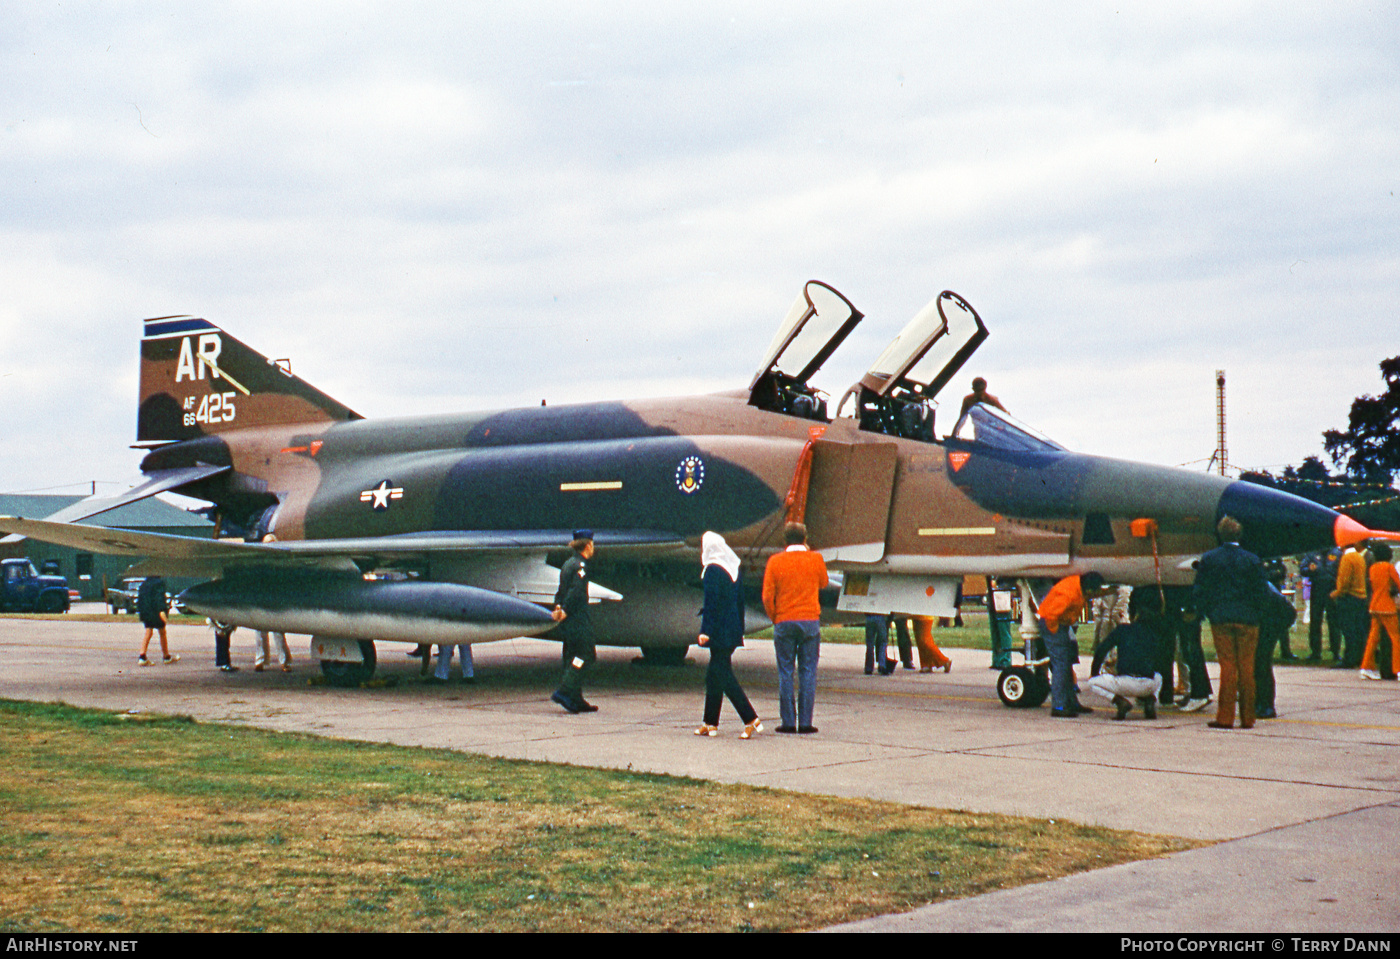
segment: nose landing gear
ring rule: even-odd
[[[1008,667],[1002,670],[997,681],[997,693],[1004,705],[1010,708],[1033,708],[1041,706],[1049,695],[1050,689],[1048,674],[1048,658],[1040,660],[1030,661],[1024,665]]]

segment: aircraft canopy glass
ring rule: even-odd
[[[910,388],[918,387],[925,398],[934,397],[957,372],[988,335],[987,330],[973,308],[955,292],[944,291],[918,313],[880,355],[862,380],[861,385],[880,395],[888,395],[899,386]]]
[[[764,361],[751,384],[750,390],[768,373],[777,373],[790,382],[804,384],[831,355],[863,316],[846,298],[832,288],[818,281],[809,281],[788,312],[764,355]]]
[[[975,404],[955,427],[951,437],[964,441],[984,444],[999,449],[1018,452],[1039,452],[1062,451],[1066,448],[1002,411],[984,404]]]

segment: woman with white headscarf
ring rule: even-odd
[[[727,695],[746,726],[739,738],[750,739],[763,729],[762,724],[732,670],[731,659],[734,650],[743,646],[744,612],[745,606],[740,574],[740,559],[717,532],[707,531],[702,535],[702,552],[704,599],[698,643],[711,652],[706,677],[706,699],[703,722],[695,735],[716,736],[723,697]]]

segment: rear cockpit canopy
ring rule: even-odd
[[[814,280],[808,282],[788,313],[769,346],[759,370],[750,385],[749,405],[773,411],[829,423],[825,395],[808,385],[808,381],[834,352],[861,320],[863,316],[844,296],[826,284]]]

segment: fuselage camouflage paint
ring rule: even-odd
[[[1222,498],[1238,484],[1220,477],[1069,452],[1014,453],[953,440],[929,444],[860,431],[850,419],[824,424],[753,408],[737,393],[660,400],[545,407],[470,414],[230,430],[196,442],[175,444],[150,454],[144,470],[216,462],[233,468],[193,493],[221,503],[261,493],[278,504],[273,531],[279,540],[377,537],[436,530],[640,529],[672,532],[693,547],[674,562],[693,565],[699,536],[714,529],[752,559],[778,549],[785,502],[803,446],[813,440],[813,467],[806,514],[812,544],[838,568],[918,573],[1053,576],[1091,567],[1120,582],[1150,582],[1160,568],[1166,583],[1190,582],[1189,560],[1213,546]],[[1314,548],[1330,534],[1330,514],[1318,514],[1316,522],[1267,535],[1291,551]],[[1132,535],[1132,519],[1156,520],[1156,560],[1152,538]]]
[[[290,373],[289,364],[269,360],[205,320],[172,316],[145,323],[138,438],[156,447],[141,465],[148,475],[199,476],[177,490],[215,503],[222,522],[285,542],[312,541],[324,561],[324,544],[346,543],[337,575],[394,566],[419,578],[534,597],[566,554],[569,530],[600,530],[593,581],[622,593],[625,602],[605,604],[596,620],[602,642],[684,644],[697,628],[700,536],[716,530],[740,553],[751,599],[768,556],[782,548],[781,526],[795,513],[807,523],[810,544],[837,570],[944,577],[972,574],[1047,579],[1094,569],[1113,582],[1187,584],[1195,558],[1216,545],[1215,524],[1226,511],[1245,522],[1245,547],[1268,556],[1332,546],[1335,513],[1305,501],[1221,477],[1074,453],[1045,442],[1020,449],[952,437],[920,440],[862,430],[856,418],[814,419],[764,408],[748,390],[672,399],[569,405],[370,421]],[[404,537],[451,538],[446,548],[404,549]],[[517,533],[527,555],[499,548]],[[239,601],[237,582],[223,589]]]

